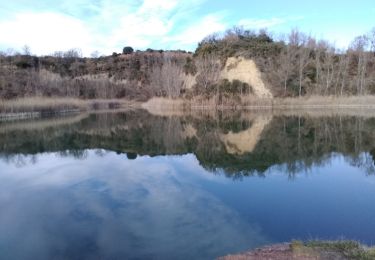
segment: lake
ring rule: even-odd
[[[359,115],[336,113],[324,114],[238,111],[182,113],[166,116],[136,110],[119,112],[82,114],[28,121],[0,122],[0,259],[210,259],[231,253],[236,253],[265,245],[297,239],[353,239],[369,245],[375,244],[375,116],[372,112]]]

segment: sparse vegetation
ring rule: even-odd
[[[375,36],[371,33],[355,38],[347,50],[341,50],[326,41],[316,39],[295,29],[291,31],[289,35],[277,37],[273,37],[268,32],[263,30],[256,32],[237,27],[220,34],[210,35],[200,42],[195,54],[196,57],[214,56],[221,60],[223,65],[228,57],[241,56],[255,60],[257,65],[261,70],[265,80],[275,96],[280,97],[290,96],[329,95],[341,96],[346,95],[354,95],[375,94],[375,50],[372,43]]]
[[[34,97],[28,98],[22,98],[7,100],[0,100],[0,113],[7,117],[12,116],[18,116],[11,114],[34,112],[38,112],[46,114],[53,113],[57,113],[73,111],[83,111],[99,109],[113,109],[122,107],[135,105],[136,103],[125,100],[118,100],[112,99],[105,100],[101,99],[89,100],[85,100],[74,98],[56,98]]]
[[[291,243],[291,248],[292,246],[293,251],[311,249],[318,252],[323,253],[336,253],[337,256],[341,256],[345,259],[361,259],[365,260],[366,259],[370,260],[375,258],[375,248],[369,248],[362,245],[359,242],[347,240],[337,241],[328,241],[312,240],[314,241],[309,241],[305,243],[295,241]]]
[[[191,54],[175,52],[138,52],[126,55],[115,54],[107,57],[91,58],[81,58],[74,55],[58,52],[52,56],[38,57],[21,55],[11,56],[0,56],[0,99],[12,99],[37,96],[52,97],[61,97],[87,99],[116,99],[123,98],[144,101],[154,96],[180,96],[181,85],[174,91],[174,82],[167,88],[153,80],[153,75],[161,70],[170,79],[181,81],[173,73],[182,71],[186,58]]]
[[[245,106],[250,104],[242,102],[259,97],[256,86],[243,79],[225,80],[222,73],[229,57],[241,57],[254,60],[257,73],[257,79],[268,92],[267,97],[285,98],[319,96],[362,96],[375,94],[375,33],[356,37],[348,50],[340,50],[326,41],[317,40],[297,30],[292,30],[289,35],[276,37],[264,30],[256,32],[236,27],[221,34],[210,35],[200,42],[194,54],[183,51],[168,51],[148,49],[144,52],[134,50],[129,46],[124,47],[122,55],[114,52],[111,56],[102,57],[96,52],[89,58],[83,58],[81,50],[73,49],[63,52],[56,52],[52,55],[41,57],[32,56],[29,48],[25,46],[22,55],[13,51],[0,53],[0,98],[6,100],[35,97],[93,99],[121,99],[145,101],[153,97],[181,98],[187,100],[199,100],[203,103],[211,103],[215,106]]]
[[[330,259],[337,259],[350,260],[354,259],[361,260],[369,260],[375,258],[375,249],[366,247],[355,241],[310,241],[305,243],[301,241],[295,240],[290,243],[279,244],[267,246],[263,248],[259,248],[251,251],[236,255],[229,255],[218,259],[225,260],[254,259],[323,259],[321,260]]]

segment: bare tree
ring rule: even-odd
[[[335,68],[335,63],[334,59],[335,53],[335,48],[333,47],[329,47],[325,50],[324,55],[324,59],[322,67],[323,67],[322,76],[322,80],[323,78],[324,82],[322,82],[322,86],[324,86],[324,94],[329,94],[329,90],[331,86],[332,82],[334,78]]]
[[[57,58],[63,58],[64,56],[64,52],[62,51],[56,51],[50,55]]]
[[[215,84],[219,79],[220,75],[221,65],[220,67],[220,62],[216,56],[212,54],[208,54],[201,57],[200,57],[196,60],[196,64],[197,68],[200,73],[197,78],[197,81],[201,87],[205,90],[211,85]]]
[[[320,40],[320,41],[316,43],[314,50],[315,50],[315,64],[316,76],[315,81],[316,85],[318,88],[318,93],[321,94],[323,93],[322,87],[325,85],[322,78],[324,59],[325,55],[329,48],[329,43],[323,40]]]
[[[93,51],[90,55],[91,58],[98,58],[100,55],[99,51],[95,50],[97,51]]]
[[[163,64],[159,67],[155,66],[150,76],[150,80],[153,88],[157,95],[162,95],[162,96],[166,95],[171,98],[179,97],[184,81],[183,76],[184,74],[182,65],[176,62],[172,53],[163,53]]]
[[[339,64],[339,71],[337,77],[337,86],[340,85],[340,94],[342,97],[344,90],[345,84],[347,83],[348,79],[348,70],[350,61],[350,57],[347,53],[345,54],[340,55]],[[341,84],[339,83],[341,80]]]
[[[375,57],[375,26],[371,31],[369,35],[370,43],[371,41],[371,50],[374,54]]]
[[[6,56],[13,56],[17,53],[16,52],[13,48],[8,48],[5,53],[6,53]]]
[[[168,55],[164,55],[164,63],[162,69],[162,78],[168,97],[178,97],[180,93],[183,83],[183,78],[182,80],[181,76],[183,73],[183,68],[179,66],[175,63],[173,62],[171,57],[167,54]]]
[[[299,97],[303,96],[302,95],[302,88],[304,77],[304,75],[305,69],[309,62],[309,58],[311,50],[310,49],[308,45],[310,38],[303,34],[299,34],[299,48],[297,53],[298,59],[298,64],[299,84]]]
[[[285,48],[283,48],[282,53],[281,51],[279,62],[280,60],[280,69],[281,75],[283,79],[284,93],[283,95],[286,96],[288,80],[293,69],[293,65],[295,58],[295,53],[293,50],[293,46],[289,44],[286,44]]]
[[[352,49],[357,59],[357,77],[356,81],[357,93],[363,95],[365,91],[366,85],[366,81],[365,83],[366,78],[367,62],[368,56],[366,50],[367,49],[369,44],[369,40],[367,36],[366,35],[362,35],[355,38],[351,46]]]
[[[309,60],[310,53],[310,49],[307,48],[308,41],[311,39],[297,29],[292,29],[292,30],[289,35],[288,40],[289,40],[288,44],[292,49],[293,47],[293,52],[295,53],[296,59],[296,65],[298,73],[298,77],[299,87],[298,95],[301,96],[302,94],[302,88],[304,77],[304,72]]]
[[[26,55],[30,56],[31,54],[31,50],[29,46],[28,45],[24,45],[22,48],[22,51],[23,55]]]
[[[63,53],[63,57],[66,58],[81,58],[82,56],[82,51],[80,49],[72,48],[74,49],[70,49],[64,52]]]

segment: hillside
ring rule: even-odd
[[[130,52],[95,58],[82,58],[77,51],[58,52],[49,56],[39,57],[28,55],[0,53],[0,98],[8,100],[27,97],[64,97],[86,99],[122,99],[144,101],[154,97],[180,98],[204,103],[207,99],[217,105],[230,104],[242,104],[244,97],[259,98],[317,96],[375,95],[375,29],[373,35],[356,37],[348,50],[339,50],[325,41],[319,41],[294,29],[285,39],[274,39],[266,31],[252,32],[236,27],[222,34],[209,36],[200,42],[194,54],[183,51],[157,51],[153,50]]]

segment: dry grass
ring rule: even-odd
[[[145,108],[151,108],[155,109],[162,108],[173,108],[171,109],[179,108],[183,108],[184,104],[184,101],[181,99],[162,98],[161,98],[155,97],[142,104],[142,107]]]
[[[267,110],[269,109],[287,111],[313,111],[320,110],[324,112],[331,110],[335,113],[339,110],[346,110],[350,111],[359,110],[365,110],[366,113],[373,115],[373,109],[375,109],[375,96],[349,96],[339,97],[329,96],[325,97],[321,96],[314,96],[299,98],[276,98],[274,99],[260,98],[253,96],[242,96],[241,99],[223,98],[219,105],[216,97],[208,99],[203,97],[195,97],[189,100],[183,99],[153,98],[142,104],[132,101],[121,99],[105,99],[85,100],[74,98],[56,98],[34,97],[10,100],[0,100],[0,117],[3,118],[23,117],[21,118],[38,117],[42,113],[59,113],[77,111],[103,110],[125,108],[133,107],[137,108],[141,107],[155,114],[162,115],[166,114],[171,115],[193,110],[215,110],[236,109]]]
[[[219,104],[217,97],[213,97],[208,99],[201,96],[197,96],[189,100],[181,99],[153,98],[142,104],[142,107],[148,110],[156,110],[160,111],[171,110],[185,110],[208,109],[277,109],[286,110],[317,109],[375,109],[375,96],[345,96],[341,97],[329,96],[314,96],[298,98],[261,98],[251,95],[247,95],[237,99],[229,97],[227,98],[223,97]]]
[[[241,98],[242,107],[247,108],[257,108],[262,107],[266,108],[289,109],[301,109],[320,108],[324,109],[329,108],[375,108],[375,96],[366,95],[368,96],[343,96],[339,97],[335,96],[317,96],[286,98],[262,99],[252,96],[245,96]]]
[[[316,96],[301,98],[274,98],[276,99],[259,98],[250,96],[242,96],[240,101],[232,99],[223,99],[221,104],[217,105],[217,101],[216,97],[208,99],[201,96],[197,96],[191,99],[176,99],[154,98],[142,104],[142,108],[146,109],[149,113],[159,116],[184,116],[189,115],[194,117],[209,116],[216,117],[218,111],[226,111],[231,112],[234,110],[242,111],[240,115],[247,116],[249,112],[250,115],[255,114],[278,116],[284,115],[287,116],[303,116],[310,117],[333,116],[359,116],[368,118],[375,116],[375,96],[355,96],[337,97],[327,96],[329,97]]]
[[[18,119],[37,118],[47,114],[60,114],[96,110],[108,110],[132,107],[140,107],[139,103],[122,99],[102,99],[86,100],[74,98],[57,98],[35,97],[28,98],[24,98],[8,100],[4,100],[0,99],[0,121]]]
[[[24,98],[8,100],[0,100],[0,113],[3,117],[10,116],[22,113],[61,113],[75,111],[84,111],[100,109],[112,109],[137,105],[137,103],[121,99],[105,100],[98,99],[92,100],[85,100],[74,98],[57,98],[35,97],[30,97],[28,98]]]
[[[300,108],[305,108],[328,107],[360,107],[375,108],[375,96],[368,95],[366,96],[343,96],[339,97],[333,96],[314,96],[298,98],[277,98],[273,100],[273,106],[283,108],[293,108],[291,109]]]
[[[73,110],[71,109],[83,110],[87,107],[87,103],[82,100],[70,98],[52,98],[34,97],[26,98],[10,100],[0,100],[0,109],[1,113],[9,113],[32,112],[36,112],[48,110],[54,111],[59,110]]]
[[[355,241],[312,241],[305,243],[301,241],[293,241],[290,243],[278,244],[266,246],[262,248],[258,248],[253,250],[235,255],[230,255],[217,258],[221,260],[242,260],[275,259],[279,260],[300,259],[308,260],[327,259],[375,259],[375,249],[372,247],[369,248]]]
[[[241,103],[242,107],[251,108],[257,108],[255,109],[262,108],[272,108],[274,99],[268,98],[259,98],[252,95],[241,96]]]
[[[202,96],[197,96],[189,100],[184,100],[184,108],[199,109],[217,109],[221,110],[230,109],[240,109],[246,106],[253,106],[258,108],[265,107],[272,107],[272,99],[266,99],[253,96],[243,96],[239,98],[228,97],[222,96],[220,102],[217,97],[206,98]]]
[[[184,112],[184,110],[185,102],[181,99],[158,98],[151,98],[151,99],[141,105],[142,108],[146,110],[150,113],[154,115],[163,116],[182,116]]]
[[[187,101],[185,101],[187,106],[193,109],[208,109],[215,108],[217,105],[217,99],[214,97],[208,99],[204,97],[200,96],[197,96]]]

